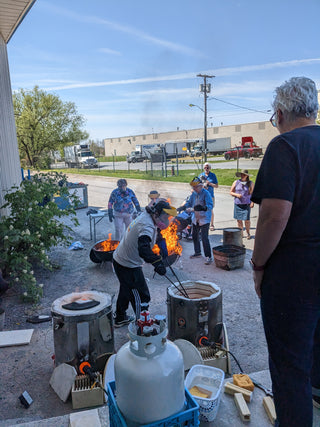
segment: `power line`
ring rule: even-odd
[[[247,110],[261,113],[265,114],[269,114],[270,111],[263,111],[246,107],[241,106],[236,104],[225,101],[214,97],[210,97],[209,100],[213,99],[223,103],[227,104],[240,108]]]

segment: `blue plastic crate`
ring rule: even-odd
[[[187,389],[185,389],[185,401],[186,409],[177,414],[150,424],[145,424],[139,426],[141,427],[195,427],[199,426],[199,406],[193,398]],[[117,405],[115,395],[115,381],[113,381],[108,383],[107,387],[109,414],[110,426],[115,427],[127,427],[126,422]]]

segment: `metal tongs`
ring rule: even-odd
[[[166,275],[165,276],[170,283],[179,291],[181,295],[188,299],[190,299],[190,298],[186,290],[179,279],[172,267],[169,263],[166,257],[166,260],[167,264],[175,278],[176,278],[179,284],[180,288],[176,286],[174,282]]]

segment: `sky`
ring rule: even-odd
[[[320,66],[319,33],[320,0],[310,0],[163,0],[159,1],[145,0],[37,0],[9,42],[8,51],[12,90],[31,89],[36,85],[44,90],[57,95],[65,102],[74,102],[85,120],[84,128],[94,140],[117,137],[199,128],[203,126],[204,114],[204,98],[198,87],[203,81],[197,74],[215,75],[207,82],[212,84],[207,103],[208,126],[230,125],[268,120],[271,115],[275,87],[291,77],[304,75],[313,79],[320,90]]]

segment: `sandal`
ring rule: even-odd
[[[246,239],[247,237],[247,240],[250,240],[251,239],[251,235],[247,235]]]
[[[210,231],[215,231],[215,227],[213,225],[211,226],[210,227]]]

